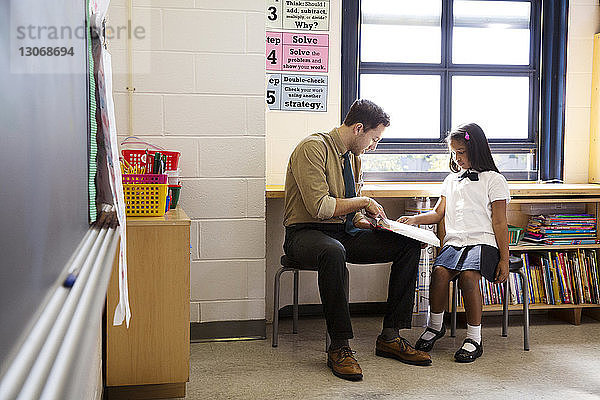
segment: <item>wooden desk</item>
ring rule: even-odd
[[[189,375],[189,334],[190,330],[189,313],[190,285],[189,281],[190,253],[190,220],[182,209],[170,210],[164,217],[127,217],[127,247],[129,300],[132,314],[129,327],[112,325],[115,308],[119,300],[118,281],[118,265],[114,266],[107,294],[106,357],[106,373],[107,397],[133,399],[184,396]]]

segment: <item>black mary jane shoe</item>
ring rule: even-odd
[[[415,349],[426,352],[430,352],[432,349],[435,342],[439,339],[445,335],[446,328],[444,324],[442,324],[442,327],[439,332],[429,327],[427,327],[425,331],[417,341],[415,345]],[[427,332],[432,332],[435,336],[428,340],[422,339],[423,334]]]
[[[483,348],[482,344],[479,344],[470,338],[466,338],[463,342],[463,346],[455,353],[454,357],[456,362],[463,363],[469,363],[474,361],[483,354]],[[468,351],[463,348],[465,343],[470,343],[475,347],[475,351]]]

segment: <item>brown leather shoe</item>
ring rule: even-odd
[[[354,352],[347,345],[334,350],[328,350],[328,354],[327,365],[332,371],[334,375],[340,378],[352,381],[357,381],[362,380],[363,377],[362,370],[354,356]]]
[[[378,356],[392,358],[396,359],[404,363],[413,365],[426,366],[432,363],[430,355],[428,353],[414,349],[406,339],[399,337],[391,341],[385,341],[380,335],[376,342],[376,355]]]

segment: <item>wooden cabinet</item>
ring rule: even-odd
[[[182,209],[170,210],[164,217],[127,217],[127,230],[128,287],[131,316],[129,327],[112,325],[115,308],[119,300],[118,267],[114,266],[107,294],[106,349],[106,376],[107,394],[109,398],[125,398],[129,399],[184,396],[189,374],[189,336],[190,328],[189,315],[190,283],[190,220]]]

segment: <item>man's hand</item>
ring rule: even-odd
[[[398,221],[396,222],[406,223],[404,224],[413,225],[417,225],[415,216],[402,216],[396,220]]]
[[[495,283],[501,283],[505,282],[508,277],[509,273],[509,262],[510,261],[501,259],[498,264],[495,273]]]
[[[374,229],[374,228],[369,221],[364,218],[361,218],[354,223],[354,225],[356,228],[365,229]]]
[[[368,216],[375,218],[375,217],[380,216],[384,218],[387,218],[383,207],[373,199],[368,197],[369,201],[365,209],[365,210]]]

